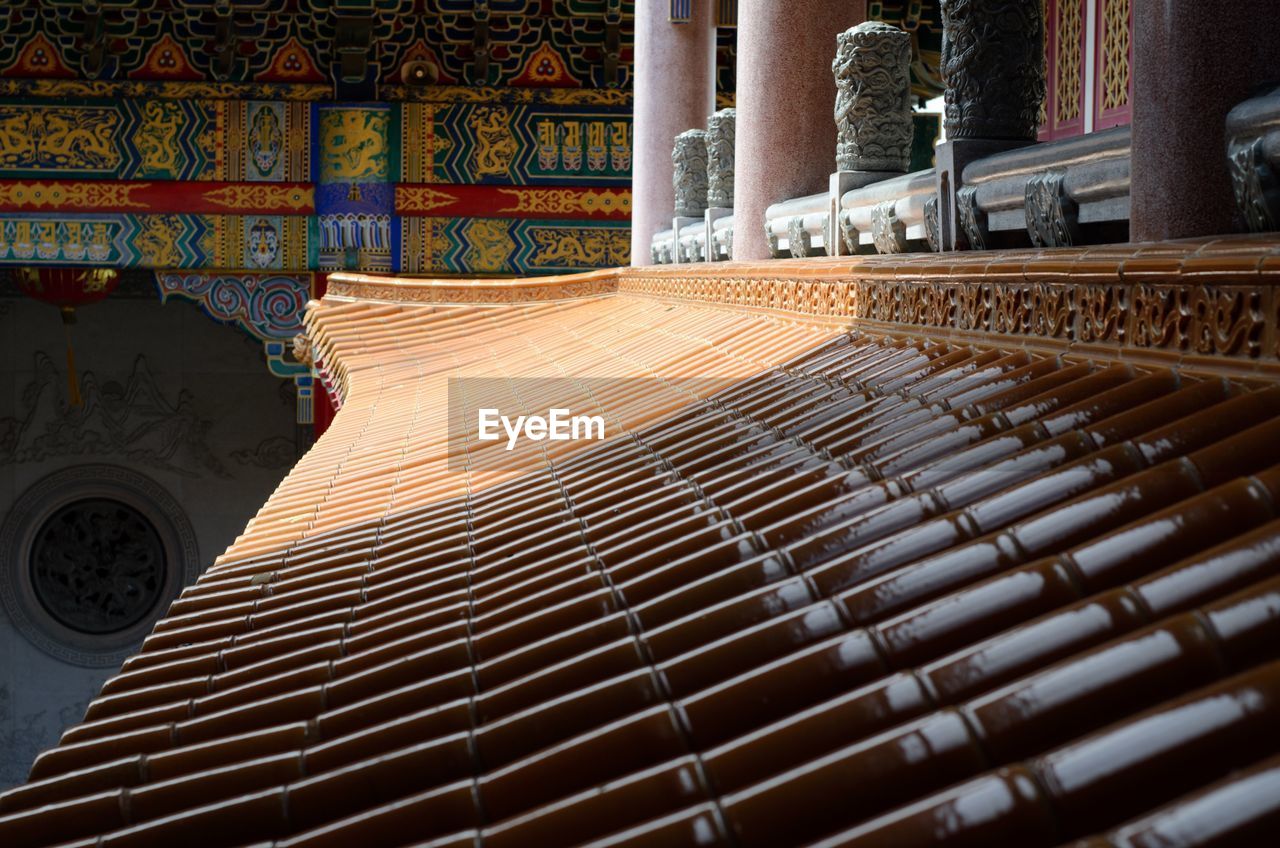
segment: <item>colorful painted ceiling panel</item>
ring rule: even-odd
[[[409,273],[441,272],[452,275],[502,275],[562,273],[573,269],[614,267],[628,264],[630,255],[630,231],[628,223],[474,218],[415,217],[401,219],[400,269]]]
[[[372,0],[350,3],[339,0],[260,0],[222,4],[211,0],[104,0],[95,6],[75,0],[14,0],[0,8],[0,76],[19,78],[114,80],[268,82],[293,84],[338,83],[342,61],[335,44],[354,22],[367,21],[370,75],[377,84],[399,83],[406,63],[428,61],[437,67],[439,81],[469,84],[585,87],[630,86],[635,2],[618,0]]]
[[[37,263],[155,268],[207,268],[305,270],[314,267],[313,240],[309,234],[313,219],[298,215],[100,214],[60,215],[14,215],[0,215],[0,265]]]
[[[314,211],[314,189],[311,183],[256,183],[202,182],[195,186],[176,181],[69,180],[0,180],[0,209],[16,212],[54,212],[81,213],[88,209],[100,212],[152,212],[309,214]]]
[[[458,94],[465,102],[414,102],[353,105],[261,100],[97,99],[76,101],[10,100],[0,103],[0,219],[5,223],[0,262],[105,263],[128,267],[258,270],[356,269],[419,272],[540,274],[627,262],[622,243],[630,210],[631,128],[629,96],[598,90],[468,89],[435,89],[436,96]],[[436,224],[409,223],[414,216],[436,219]]]
[[[406,181],[459,183],[564,184],[629,185],[632,154],[632,130],[629,109],[605,107],[563,107],[519,105],[405,103],[403,107],[402,137],[403,174]]]
[[[310,180],[310,105],[303,103],[213,100],[131,99],[48,102],[9,99],[0,103],[0,178],[53,177],[100,179],[299,181]]]

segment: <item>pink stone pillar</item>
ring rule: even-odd
[[[834,106],[836,89],[831,66],[839,33],[866,20],[866,0],[740,0],[738,19],[733,259],[760,260],[770,256],[764,233],[764,212],[771,203],[828,190],[830,175],[836,170]]]
[[[637,0],[635,16],[631,262],[635,265],[650,265],[650,244],[653,233],[671,226],[674,209],[672,150],[675,136],[684,130],[705,128],[707,118],[715,109],[715,27],[712,0],[694,0],[692,21],[684,25],[668,22],[669,0]]]
[[[1277,47],[1280,43],[1280,11],[1275,0],[1233,0],[1229,3],[1215,3],[1204,0],[1133,0],[1134,60],[1130,237],[1133,242],[1221,234],[1236,230],[1237,213],[1226,159],[1225,116],[1230,109],[1251,95],[1253,87],[1276,77]]]

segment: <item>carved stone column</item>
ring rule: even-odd
[[[835,129],[831,116],[836,93],[829,63],[836,35],[866,19],[866,0],[740,0],[738,37],[733,252],[734,259],[767,259],[770,254],[763,227],[766,208],[774,202],[827,191],[835,146]]]
[[[683,132],[676,136],[672,153],[673,172],[674,216],[679,217],[700,217],[707,207],[708,174],[707,169],[707,130],[694,129]]]
[[[906,173],[910,163],[913,132],[910,85],[911,39],[907,32],[881,22],[866,22],[837,35],[837,48],[832,67],[836,88],[834,115],[837,129],[836,170],[843,171]]]
[[[695,129],[685,131],[675,137],[672,154],[673,172],[673,188],[675,199],[672,229],[677,262],[698,261],[699,257],[693,250],[682,247],[681,238],[683,230],[693,224],[702,225],[707,207],[708,168],[707,163],[707,130]],[[694,238],[690,236],[689,245],[693,244]]]
[[[708,207],[732,208],[734,204],[734,172],[735,110],[730,108],[721,110],[708,117],[706,142],[707,160]]]
[[[1044,57],[1044,20],[1040,0],[941,0],[944,31],[941,70],[946,83],[944,121],[948,141],[936,149],[941,243],[944,250],[963,248],[983,249],[985,245],[985,217],[974,202],[973,190],[963,188],[963,168],[975,159],[1036,142],[1041,105],[1045,96]]]
[[[830,176],[826,250],[829,255],[847,254],[849,250],[842,237],[841,200],[845,192],[906,173],[910,165],[913,131],[910,82],[911,38],[907,32],[881,22],[865,22],[838,35],[832,70],[837,90],[834,111],[837,133],[836,172]],[[896,221],[890,208],[887,214]]]
[[[1235,0],[1229,3],[1210,3],[1203,0],[1132,0],[1134,21],[1133,116],[1131,143],[1130,241],[1143,241],[1227,233],[1241,228],[1227,165],[1226,114],[1235,106],[1252,95],[1259,84],[1277,78],[1277,47],[1280,43],[1280,10],[1274,0]]]
[[[734,155],[736,111],[730,108],[719,111],[708,117],[707,144],[707,178],[708,184],[707,201],[708,207],[705,213],[706,237],[706,253],[708,260],[714,261],[731,256],[731,235],[728,244],[717,243],[715,232],[715,222],[733,214],[734,192]]]
[[[713,7],[709,2],[692,3],[692,21],[686,25],[668,22],[668,0],[637,0],[635,18],[635,45],[632,198],[632,264],[643,265],[649,261],[651,236],[670,225],[674,204],[671,176],[671,147],[673,136],[691,127],[700,127],[715,107],[715,33]]]

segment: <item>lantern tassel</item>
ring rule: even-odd
[[[61,307],[61,313],[66,343],[66,349],[68,376],[68,394],[69,402],[72,407],[81,407],[82,401],[79,386],[72,339],[71,327],[76,321],[74,307]]]

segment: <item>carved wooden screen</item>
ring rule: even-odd
[[[1086,71],[1088,0],[1046,0],[1046,16],[1047,90],[1045,120],[1040,135],[1043,141],[1078,135],[1085,131],[1086,102]]]
[[[1096,38],[1094,117],[1094,129],[1098,130],[1131,123],[1133,86],[1132,75],[1133,52],[1132,39],[1133,28],[1131,0],[1097,0],[1099,6],[1096,17]]]
[[[1047,93],[1039,137],[1042,142],[1127,124],[1131,121],[1132,81],[1132,0],[1044,0]]]

